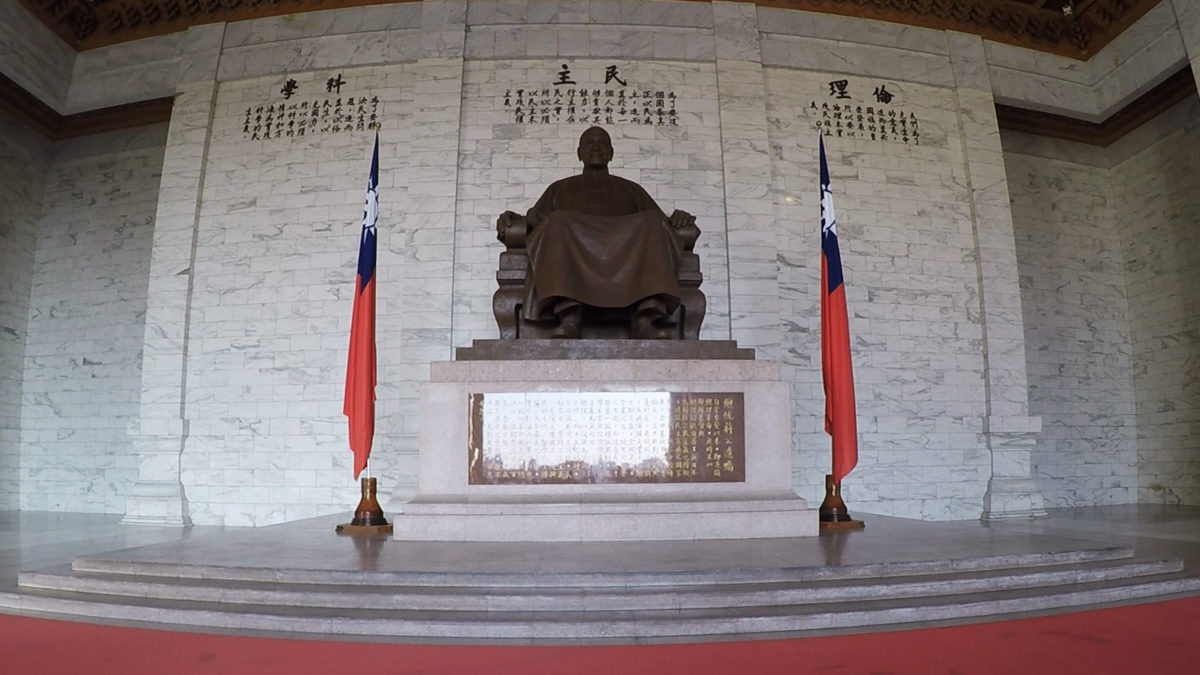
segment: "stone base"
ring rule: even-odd
[[[393,533],[393,526],[389,524],[383,525],[368,525],[338,524],[335,529],[336,533],[346,535],[389,535]]]
[[[819,531],[825,532],[855,531],[865,529],[865,522],[852,520],[846,521],[821,521],[819,524]]]
[[[126,496],[126,511],[121,522],[125,524],[174,526],[191,526],[191,521],[187,514],[186,502],[181,483],[166,481],[137,481]]]
[[[419,497],[406,505],[404,515],[396,520],[396,538],[425,541],[637,541],[772,538],[812,536],[817,533],[815,512],[809,509],[804,501],[790,493],[773,495],[756,495],[759,498],[655,501],[608,498],[593,502],[515,502],[491,501],[462,503],[443,499]]]
[[[790,385],[780,380],[778,364],[744,359],[722,360],[624,360],[580,359],[576,360],[459,361],[433,363],[430,382],[422,386],[420,404],[419,482],[417,495],[393,515],[394,537],[399,540],[430,541],[619,541],[729,539],[816,536],[818,513],[792,490]],[[469,394],[523,392],[740,392],[744,398],[745,481],[717,483],[468,484],[468,454]]]
[[[699,359],[736,360],[754,360],[754,349],[738,347],[735,341],[704,340],[629,340],[607,339],[494,339],[490,340],[475,340],[470,348],[457,348],[455,357],[457,361],[609,359],[613,360],[646,359],[694,360]]]
[[[981,521],[1036,518],[1048,516],[1044,506],[1044,499],[1033,479],[1017,478],[992,478],[985,493]]]

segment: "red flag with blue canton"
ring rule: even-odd
[[[819,138],[821,228],[821,279],[820,324],[822,375],[826,398],[825,417],[825,429],[832,439],[832,478],[838,482],[854,468],[857,462],[857,436],[855,403],[847,308],[830,181],[822,134]]]
[[[375,282],[377,239],[376,227],[378,211],[378,156],[379,142],[376,134],[365,198],[350,335],[343,412],[348,418],[349,431],[348,440],[354,459],[354,476],[356,480],[366,465],[372,447],[375,413],[376,359],[375,328]]]

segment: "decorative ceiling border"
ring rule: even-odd
[[[1197,92],[1196,80],[1189,66],[1185,66],[1102,122],[1096,123],[1056,114],[1037,111],[1004,104],[995,104],[999,128],[1105,147],[1172,106]],[[6,110],[48,139],[57,141],[80,136],[160,123],[169,122],[173,104],[172,96],[105,108],[63,116],[0,72],[0,109]]]
[[[1197,93],[1197,83],[1190,66],[1186,66],[1100,123],[1094,123],[1062,115],[1031,110],[1009,105],[997,104],[996,108],[999,128],[1003,129],[1068,140],[1102,147],[1106,147],[1172,106]]]
[[[69,115],[62,115],[0,72],[0,109],[4,109],[48,139],[53,141],[159,123],[169,122],[174,101],[173,97],[155,99],[110,107]]]
[[[78,52],[144,38],[185,31],[189,26],[223,22],[230,22],[315,11],[420,1],[416,0],[18,0],[36,17]]]
[[[988,39],[1085,61],[1162,0],[754,0],[759,6],[825,13],[977,34]],[[186,30],[189,25],[238,21],[287,14],[420,0],[18,0],[77,52],[127,41]]]
[[[915,26],[972,33],[992,41],[1023,47],[1080,60],[1088,60],[1162,0],[1034,0],[1023,2],[1016,0],[755,0],[758,5],[794,9],[870,19]]]

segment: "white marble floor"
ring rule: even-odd
[[[19,593],[17,573],[64,565],[77,557],[102,555],[107,559],[184,565],[197,569],[230,565],[262,569],[354,572],[501,573],[526,572],[536,574],[676,572],[886,564],[1059,552],[1111,546],[1133,547],[1135,557],[1183,559],[1187,576],[1200,577],[1200,507],[1153,505],[1112,506],[1053,510],[1047,518],[986,524],[975,521],[927,522],[857,513],[868,524],[865,530],[798,539],[622,543],[428,543],[338,536],[333,528],[349,516],[333,516],[261,528],[194,527],[189,529],[119,524],[120,516],[40,512],[0,512],[0,593]]]

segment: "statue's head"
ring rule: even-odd
[[[586,166],[607,166],[613,157],[613,149],[610,136],[603,128],[593,126],[584,131],[580,138],[577,154],[578,159]]]

